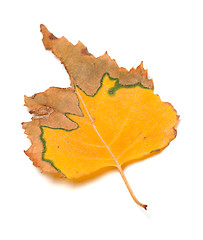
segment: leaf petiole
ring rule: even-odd
[[[137,204],[142,207],[146,210],[147,210],[147,205],[145,204],[143,204],[140,202],[138,200],[135,196],[127,180],[127,178],[126,178],[124,173],[120,165],[117,166],[117,167],[121,175],[128,190],[136,204]]]

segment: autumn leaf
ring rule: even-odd
[[[106,52],[102,57],[96,58],[88,52],[86,47],[80,42],[74,46],[63,37],[59,39],[49,32],[45,26],[41,24],[41,30],[43,34],[43,42],[46,49],[50,49],[61,61],[64,65],[70,76],[72,87],[64,89],[51,87],[43,93],[36,94],[31,97],[25,97],[25,104],[33,115],[32,122],[22,123],[26,133],[30,139],[32,144],[26,153],[37,167],[41,168],[43,172],[61,173],[61,175],[70,179],[77,179],[107,167],[112,166],[117,168],[121,175],[131,195],[137,204],[146,209],[147,205],[140,203],[135,196],[123,172],[122,165],[129,162],[138,160],[164,148],[176,137],[176,132],[175,127],[177,123],[178,117],[172,105],[161,101],[159,96],[153,93],[153,81],[147,77],[147,73],[142,64],[136,69],[127,70],[123,68],[119,68],[115,61],[110,58]]]

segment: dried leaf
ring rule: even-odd
[[[142,64],[136,69],[127,70],[123,68],[119,68],[115,61],[110,58],[106,52],[102,57],[96,58],[88,52],[86,47],[80,42],[74,46],[63,37],[57,38],[47,30],[45,26],[41,24],[41,30],[43,34],[43,42],[46,49],[50,49],[61,61],[64,65],[70,76],[72,83],[72,87],[64,89],[52,87],[42,93],[38,93],[31,97],[25,97],[25,104],[33,115],[32,122],[22,123],[26,133],[30,139],[32,144],[26,153],[37,167],[41,168],[43,172],[59,172],[65,177],[72,179],[77,179],[106,167],[113,166],[118,169],[127,187],[135,202],[146,209],[147,206],[138,201],[132,191],[123,172],[122,167],[123,164],[149,156],[154,152],[158,151],[166,147],[176,136],[176,132],[175,127],[177,123],[178,117],[172,105],[161,101],[159,96],[154,94],[152,80],[147,78],[147,73]]]

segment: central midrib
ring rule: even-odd
[[[91,123],[97,134],[105,146],[108,151],[111,155],[116,164],[117,167],[122,177],[127,188],[133,199],[138,205],[142,207],[146,210],[147,209],[147,205],[143,204],[140,202],[138,200],[135,196],[128,182],[122,169],[120,164],[119,164],[117,159],[112,152],[110,148],[106,143],[100,134],[96,127],[94,123],[94,121],[91,116],[86,106],[86,105],[76,87],[77,96],[78,95],[88,115],[90,119]]]

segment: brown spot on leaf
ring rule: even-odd
[[[82,50],[81,48],[81,54],[84,55],[88,55],[89,56],[93,54],[89,53],[89,52],[87,48],[83,48]]]
[[[153,150],[149,153],[157,152],[161,150],[159,149],[154,149],[156,150]]]
[[[56,37],[51,33],[49,36],[50,39],[53,40],[57,39],[57,37]]]

